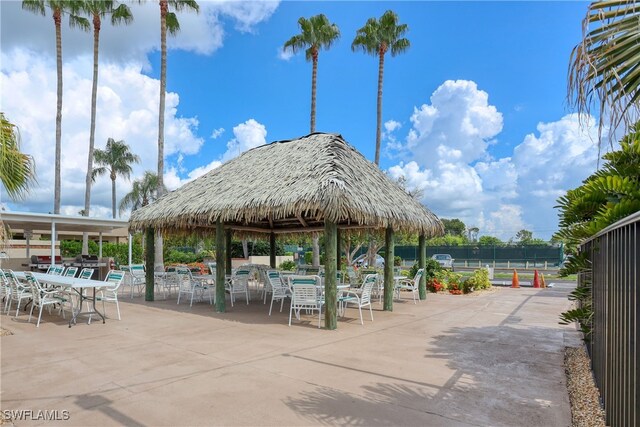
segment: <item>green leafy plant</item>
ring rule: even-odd
[[[394,259],[394,266],[398,266],[398,267],[402,265],[402,258],[399,256],[395,256]]]
[[[491,283],[489,279],[489,275],[486,269],[482,268],[474,271],[473,275],[464,281],[464,286],[471,290],[479,290],[488,289],[491,287]]]
[[[290,260],[285,260],[287,261],[283,261],[279,266],[280,271],[281,270],[288,271],[294,271],[296,268],[296,264],[295,262]]]

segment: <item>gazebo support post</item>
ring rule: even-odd
[[[393,311],[394,276],[394,233],[392,227],[387,227],[385,235],[385,241],[386,245],[385,256],[384,279],[384,300],[383,309],[386,311]]]
[[[232,240],[232,235],[233,231],[230,229],[228,229],[225,234],[225,249],[226,247],[225,254],[225,268],[226,274],[231,275],[232,273],[232,254],[231,250]]]
[[[336,223],[325,220],[325,275],[324,279],[325,283],[325,327],[329,330],[335,330],[337,327],[337,283],[336,285],[337,271],[336,269],[337,265],[336,259],[337,247],[337,225]]]
[[[154,271],[155,249],[155,245],[153,244],[155,235],[155,232],[153,228],[147,228],[145,232],[146,234],[146,238],[145,266],[146,264],[145,273],[145,301],[154,301]]]
[[[270,233],[270,267],[273,269],[277,268],[276,267],[276,236],[274,232]]]
[[[337,255],[336,260],[337,270],[339,273],[342,269],[341,260],[341,234],[342,234],[339,228],[337,228],[336,231],[336,247]]]
[[[221,266],[225,265],[226,252],[225,243],[226,238],[223,221],[219,219],[216,222],[216,266]],[[225,268],[216,268],[216,311],[222,313],[226,311],[225,279]]]
[[[419,235],[419,269],[425,269],[426,263],[426,239],[424,234]],[[421,277],[419,284],[419,296],[420,300],[426,300],[426,276],[424,273]]]

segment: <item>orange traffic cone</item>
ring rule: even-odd
[[[542,272],[540,275],[540,283],[542,288],[546,288],[546,284],[545,282],[544,275]]]
[[[534,271],[533,288],[540,288],[540,283],[539,279],[538,270],[537,269],[535,270]]]
[[[514,268],[514,271],[512,279],[512,284],[511,288],[518,288],[520,287],[519,282],[517,271]]]

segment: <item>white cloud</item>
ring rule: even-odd
[[[469,81],[446,81],[430,97],[431,103],[415,108],[410,120],[413,126],[408,131],[404,142],[390,141],[387,148],[404,160],[388,170],[394,179],[404,175],[408,189],[421,188],[424,192],[423,202],[439,216],[459,218],[469,225],[478,225],[482,234],[493,234],[506,240],[523,228],[532,229],[536,237],[548,238],[557,227],[557,213],[553,208],[556,198],[577,185],[595,170],[597,155],[597,127],[593,118],[584,119],[581,127],[579,116],[572,114],[550,123],[539,123],[536,134],[527,134],[509,157],[493,159],[487,150],[502,130],[502,114],[488,102],[488,94]]]
[[[267,131],[265,126],[254,119],[250,119],[245,122],[238,125],[233,128],[234,138],[227,143],[227,150],[221,158],[222,162],[225,162],[237,156],[243,152],[256,147],[266,144],[266,139]]]
[[[21,204],[21,208],[36,211],[51,211],[53,203],[53,166],[55,141],[56,77],[53,60],[25,50],[16,50],[9,54],[2,53],[2,67],[0,78],[2,88],[2,110],[20,128],[23,150],[35,157],[38,184],[29,195],[28,201]],[[103,148],[108,137],[125,141],[142,160],[141,164],[134,166],[134,178],[140,176],[144,170],[157,170],[157,120],[159,81],[141,74],[141,66],[106,64],[101,67],[98,94],[96,136],[95,141],[96,147]],[[90,95],[92,63],[87,57],[67,62],[64,69],[65,84],[63,97],[62,146],[61,167],[63,211],[77,212],[76,207],[84,205],[84,184],[87,162],[89,131]],[[168,93],[166,99],[165,130],[165,155],[178,154],[196,154],[204,141],[196,135],[198,121],[194,118],[176,116],[180,98],[174,93]],[[92,190],[92,213],[111,206],[111,194],[110,179],[98,179]],[[130,183],[118,180],[117,190],[120,197],[132,188]]]
[[[397,121],[393,120],[388,120],[388,121],[384,123],[385,130],[390,133],[395,131],[396,130],[401,128],[401,123]]]
[[[168,188],[172,190],[177,188],[195,179],[220,166],[224,163],[236,157],[245,151],[266,144],[266,139],[267,131],[265,126],[252,118],[244,122],[239,124],[233,128],[234,137],[227,142],[227,149],[219,158],[215,159],[207,164],[196,168],[190,171],[185,178],[180,178],[178,168],[172,167],[168,169],[165,175],[165,181]]]
[[[225,129],[221,127],[217,129],[215,129],[213,130],[210,136],[211,139],[216,139],[222,135],[225,131]]]
[[[295,55],[291,49],[285,49],[282,47],[278,47],[277,50],[277,57],[282,60],[287,61],[288,61]]]
[[[175,36],[167,36],[168,49],[180,49],[202,54],[209,54],[222,47],[225,34],[223,20],[228,19],[234,22],[235,29],[245,32],[254,32],[256,26],[271,17],[278,5],[278,1],[206,1],[199,1],[200,13],[183,11],[177,13],[181,31]],[[103,59],[123,63],[134,62],[147,65],[146,54],[160,49],[160,14],[157,2],[147,2],[140,4],[128,3],[135,20],[125,28],[103,24],[101,32],[101,55]],[[16,48],[29,48],[50,56],[55,56],[55,41],[54,26],[48,9],[45,17],[22,10],[20,1],[2,1],[0,7],[2,50],[6,53]],[[62,28],[63,53],[65,61],[92,53],[92,38],[90,34],[70,29],[65,18]]]

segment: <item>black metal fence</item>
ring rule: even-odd
[[[640,286],[639,276],[640,240],[640,211],[607,228],[581,246],[581,251],[586,251],[589,255],[591,263],[591,274],[580,274],[579,281],[583,284],[592,284],[592,299],[594,314],[592,320],[592,334],[589,348],[595,380],[600,391],[606,414],[606,423],[610,426],[640,426],[640,392],[638,388],[640,372],[640,359],[638,327],[640,312],[638,293]]]

